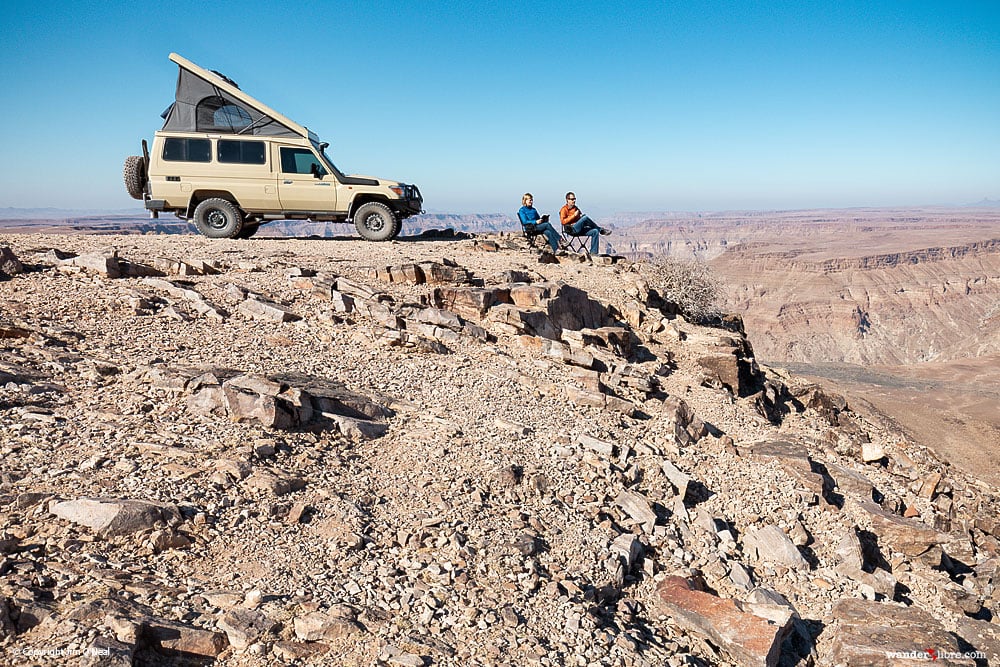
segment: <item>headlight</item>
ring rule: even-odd
[[[397,185],[389,186],[389,189],[393,191],[396,195],[402,198],[405,198],[406,190],[406,186],[403,184],[399,184]]]

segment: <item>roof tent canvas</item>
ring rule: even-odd
[[[175,100],[164,114],[165,122],[161,130],[185,132],[207,132],[225,134],[268,136],[309,137],[309,130],[271,109],[240,90],[233,82],[216,73],[202,68],[172,52],[169,58],[179,66]]]

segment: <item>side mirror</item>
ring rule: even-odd
[[[315,178],[322,180],[323,173],[320,171],[320,167],[317,163],[313,162],[310,167],[310,172],[313,176]]]

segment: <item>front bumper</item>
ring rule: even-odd
[[[398,213],[402,214],[406,217],[419,214],[423,211],[422,207],[423,199],[418,187],[414,185],[405,185],[404,197],[396,202]]]

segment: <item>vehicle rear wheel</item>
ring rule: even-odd
[[[221,198],[211,198],[203,201],[196,207],[193,218],[195,225],[200,233],[210,238],[235,238],[242,232],[244,220],[242,214],[233,203]]]
[[[145,159],[141,156],[128,156],[125,160],[123,170],[123,178],[126,189],[129,195],[135,199],[142,199],[147,181],[146,166]]]
[[[368,202],[359,207],[354,215],[354,223],[359,234],[365,239],[371,241],[383,241],[391,239],[399,231],[399,224],[390,208],[381,202]]]

